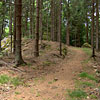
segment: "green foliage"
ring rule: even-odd
[[[92,50],[89,48],[82,48],[82,49],[87,55],[91,56],[92,54]]]
[[[19,95],[21,93],[19,92],[15,92],[16,95]]]
[[[68,92],[68,93],[71,98],[79,98],[77,99],[86,98],[87,97],[87,93],[82,90],[78,89],[75,90],[71,91]]]
[[[92,75],[87,74],[89,73],[83,72],[78,75],[82,78],[88,78],[89,79],[97,82],[97,79]]]
[[[21,81],[22,80],[16,77],[14,78],[12,78],[11,83],[12,84],[15,86],[19,86],[20,85],[24,83]]]
[[[91,48],[91,45],[87,43],[85,43],[81,46],[84,48]]]
[[[9,76],[5,75],[1,75],[0,78],[0,82],[1,84],[5,84],[9,82],[11,79]]]
[[[93,99],[97,99],[97,96],[94,94],[93,94],[89,96],[91,97],[89,98]]]
[[[94,85],[92,83],[85,81],[87,82],[80,82],[80,85],[89,87],[93,87]]]
[[[65,57],[67,55],[68,51],[66,46],[64,46],[62,50],[62,55]]]
[[[8,84],[9,83],[15,86],[18,86],[24,83],[23,82],[21,79],[17,78],[18,77],[13,78],[7,75],[1,75],[0,78],[0,84]]]

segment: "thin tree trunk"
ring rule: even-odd
[[[28,35],[28,12],[27,8],[26,8],[25,21],[25,30],[26,34],[24,36],[28,37],[29,33]]]
[[[39,56],[39,4],[40,0],[37,0],[37,4],[36,2],[37,6],[36,11],[37,18],[36,16],[36,33],[35,36],[36,34],[35,39],[35,47],[34,56],[37,57]]]
[[[10,0],[10,7],[9,11],[11,11],[9,13],[10,17],[9,28],[9,32],[11,36],[11,54],[12,52],[12,7],[11,3],[12,5],[12,0]]]
[[[59,43],[60,47],[60,55],[62,55],[62,41],[61,43],[62,33],[61,35],[62,31],[61,33],[62,27],[61,29],[62,25],[62,0],[60,0],[59,15],[59,41],[60,45]]]
[[[92,57],[95,57],[95,53],[94,42],[94,0],[92,0],[92,29],[91,38],[92,50]]]
[[[88,23],[89,25],[88,20],[88,14],[86,12],[86,42],[88,43],[89,42],[88,37],[88,30],[89,26]]]
[[[51,40],[54,41],[54,0],[51,0]]]
[[[30,36],[32,39],[33,35],[33,28],[32,30],[33,26],[33,19],[32,14],[33,16],[32,7],[32,0],[30,0]]]
[[[35,34],[35,19],[34,21],[35,17],[34,15],[35,11],[35,0],[33,0],[33,29],[32,27],[33,33],[33,39],[35,36],[34,37]]]
[[[14,42],[13,49],[14,49],[13,53],[15,54],[16,46],[16,0],[15,0],[15,4],[14,13],[14,27],[13,34]]]
[[[70,26],[69,19],[70,15],[69,8],[69,0],[68,1],[68,10],[67,23],[67,32],[66,37],[67,35],[66,41],[66,43],[69,47],[70,43],[70,29],[69,24]]]
[[[96,49],[98,52],[99,48],[99,40],[98,42],[99,36],[99,9],[98,4],[98,0],[96,0]]]
[[[43,0],[40,0],[40,39],[42,44],[43,35],[42,26],[42,12]]]

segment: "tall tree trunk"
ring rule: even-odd
[[[32,39],[33,35],[33,28],[32,30],[33,26],[33,18],[32,5],[32,0],[30,0],[30,36]]]
[[[86,42],[88,43],[89,42],[88,37],[88,30],[89,26],[88,19],[88,15],[86,11]]]
[[[60,55],[62,55],[62,41],[61,43],[62,33],[61,35],[62,31],[61,33],[62,27],[62,0],[60,0],[59,15],[59,37],[60,49]]]
[[[27,37],[29,36],[28,31],[28,12],[27,8],[26,8],[25,21],[25,30],[26,34],[23,35]]]
[[[33,29],[32,27],[33,33],[33,39],[35,36],[34,37],[35,33],[35,19],[34,21],[35,17],[34,19],[35,15],[34,17],[35,9],[35,0],[33,0]]]
[[[13,49],[14,49],[13,53],[15,54],[16,46],[16,0],[15,0],[15,4],[14,13],[14,27],[13,34],[14,42]]]
[[[16,7],[15,5],[16,9],[16,44],[15,57],[16,66],[18,66],[24,63],[23,59],[22,58],[21,45],[21,32],[22,34],[21,27],[21,21],[22,7],[22,0],[16,0]]]
[[[36,34],[35,39],[35,47],[34,56],[37,57],[39,56],[39,6],[40,2],[39,4],[40,0],[37,0],[36,6],[37,4],[36,13],[37,17],[36,18],[36,32],[35,36]]]
[[[10,5],[9,10],[10,19],[9,26],[9,33],[11,37],[11,54],[12,52],[12,0],[10,0],[10,2],[9,7]]]
[[[54,41],[54,0],[51,0],[51,40]]]
[[[95,10],[94,5],[94,0],[92,0],[92,10],[91,19],[92,19],[91,26],[91,44],[92,48],[94,44],[94,36],[93,38],[94,32],[94,8]]]
[[[70,29],[69,24],[70,26],[69,19],[70,15],[69,8],[69,0],[68,1],[68,9],[67,22],[67,30],[66,37],[67,35],[66,39],[66,43],[69,47],[70,43]]]
[[[40,0],[40,39],[42,44],[43,35],[42,26],[42,15],[43,17],[42,12],[43,0]]]
[[[91,38],[92,50],[92,57],[95,57],[95,53],[94,42],[94,9],[95,11],[94,6],[94,0],[92,0],[92,27]]]
[[[98,52],[99,48],[99,40],[98,42],[99,36],[99,9],[98,4],[98,0],[96,0],[96,49]]]

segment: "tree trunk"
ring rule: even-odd
[[[9,7],[10,5],[9,10],[10,19],[9,22],[10,20],[9,25],[9,33],[11,37],[11,54],[12,52],[12,7],[11,3],[12,5],[12,0],[10,0],[10,2]]]
[[[92,50],[92,57],[95,57],[95,53],[94,42],[94,0],[92,0],[92,27],[91,38]]]
[[[42,44],[43,35],[42,26],[42,12],[43,0],[40,0],[40,39]]]
[[[54,0],[51,0],[51,40],[54,41]]]
[[[26,35],[25,33],[24,36],[29,37],[28,30],[28,12],[27,8],[26,8],[25,21],[25,31]]]
[[[16,7],[15,5],[16,9],[16,44],[15,57],[16,66],[18,66],[24,63],[23,58],[22,60],[22,56],[21,52],[22,54],[21,49],[21,21],[22,7],[22,0],[16,0]]]
[[[98,4],[98,0],[96,0],[96,49],[98,52],[99,48],[99,40],[98,42],[99,36],[99,9]]]
[[[40,0],[37,0],[37,4],[36,2],[37,6],[36,11],[37,18],[36,16],[36,28],[35,41],[35,47],[34,56],[37,57],[39,56],[39,6],[40,2],[39,4]]]
[[[88,27],[89,29],[88,20],[88,15],[86,11],[86,42],[88,43],[89,42],[88,37]]]
[[[14,13],[14,27],[13,34],[14,42],[13,49],[14,49],[13,53],[15,54],[16,46],[16,0],[15,0],[15,4]]]
[[[33,28],[32,30],[33,26],[33,18],[32,5],[32,0],[30,0],[30,38],[33,38]]]
[[[70,29],[69,24],[70,26],[69,19],[70,15],[69,8],[69,0],[68,1],[68,10],[67,23],[67,32],[66,37],[67,35],[66,41],[66,43],[69,47],[70,43]]]
[[[60,55],[62,55],[62,41],[61,43],[62,33],[61,35],[62,32],[61,31],[62,27],[61,29],[62,25],[62,0],[60,0],[60,1],[59,14],[59,37],[60,49]]]

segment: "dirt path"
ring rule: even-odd
[[[42,76],[39,78],[31,80],[27,83],[27,86],[20,86],[14,90],[8,95],[6,99],[3,100],[66,100],[66,92],[67,94],[66,90],[69,89],[73,89],[74,87],[74,80],[73,80],[78,73],[82,70],[82,66],[81,62],[85,59],[86,55],[81,49],[77,49],[77,48],[70,47],[69,49],[71,50],[72,54],[69,58],[71,59],[69,59],[65,58],[57,67],[56,72],[53,72],[48,74],[44,76]]]

